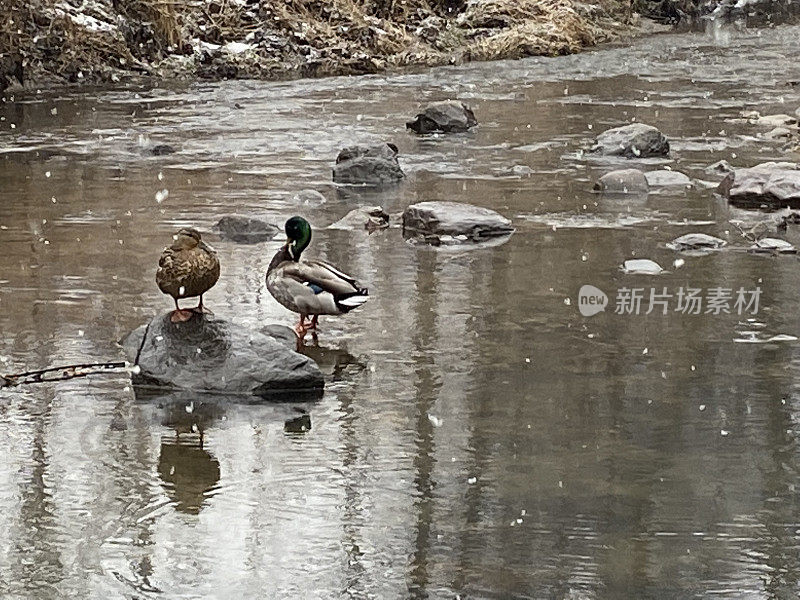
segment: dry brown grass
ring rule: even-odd
[[[146,71],[170,54],[190,54],[196,39],[213,44],[247,41],[254,43],[253,51],[241,56],[202,57],[197,70],[212,63],[208,76],[231,76],[280,77],[372,72],[394,66],[456,62],[571,53],[612,37],[629,10],[630,0],[593,0],[579,5],[575,0],[246,0],[43,0],[3,0],[15,26],[0,22],[0,75],[10,56],[23,54],[28,76],[49,75],[74,80],[82,73],[86,78],[106,79],[123,70]],[[91,30],[74,17],[85,13],[114,26],[108,31]],[[215,64],[230,60],[233,68]],[[69,11],[58,8],[72,5]]]

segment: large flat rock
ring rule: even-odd
[[[188,390],[226,394],[239,394],[269,397],[320,390],[324,387],[323,375],[314,361],[294,351],[295,336],[289,328],[274,325],[255,329],[198,313],[185,323],[172,323],[169,314],[156,317],[128,334],[121,342],[128,360],[140,368],[132,377],[134,385],[166,389]]]
[[[493,210],[468,204],[453,202],[430,201],[411,205],[403,212],[403,231],[406,238],[412,238],[436,245],[443,243],[473,242],[483,242],[505,236],[509,236],[514,230],[509,220]]]
[[[764,206],[777,209],[786,208],[800,208],[800,171],[795,163],[779,162],[770,162],[747,168],[735,169],[727,175],[719,185],[718,192],[728,199],[731,204],[746,208],[752,208]]]

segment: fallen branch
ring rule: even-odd
[[[130,366],[126,361],[116,361],[114,362],[79,364],[55,367],[39,370],[7,375],[0,375],[0,388],[31,384],[65,380],[89,376],[89,375],[118,372],[123,369],[127,370]]]

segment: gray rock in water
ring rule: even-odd
[[[145,149],[144,153],[151,156],[163,156],[175,153],[176,149],[172,146],[168,144],[157,144]]]
[[[258,219],[250,217],[237,215],[223,216],[215,225],[215,228],[223,239],[230,240],[237,243],[250,244],[271,240],[280,232],[280,228],[274,225]]]
[[[682,172],[664,169],[644,173],[648,183],[651,187],[674,187],[672,186],[689,187],[693,186],[692,180]]]
[[[750,249],[755,252],[786,253],[797,253],[797,249],[790,243],[784,240],[777,238],[761,238],[753,243]]]
[[[634,123],[628,125],[607,130],[598,136],[592,151],[611,156],[622,156],[630,158],[642,158],[656,156],[667,156],[670,148],[669,143],[663,134],[655,127],[640,123]]]
[[[472,110],[466,105],[457,101],[446,101],[432,104],[425,108],[421,113],[417,114],[414,120],[406,123],[406,127],[419,134],[424,134],[436,132],[464,132],[478,124]]]
[[[727,175],[717,188],[718,192],[728,199],[731,204],[748,208],[759,207],[763,205],[776,209],[783,208],[800,208],[800,171],[795,163],[777,162],[768,162],[749,168],[737,169]]]
[[[380,206],[364,207],[355,209],[349,212],[346,216],[332,224],[327,228],[332,229],[344,229],[348,230],[365,229],[370,233],[379,229],[383,229],[389,227],[389,223],[390,215]]]
[[[333,182],[355,185],[368,185],[377,186],[396,183],[402,180],[406,176],[399,165],[397,157],[398,149],[394,144],[380,144],[372,146],[351,146],[340,151],[333,169]]]
[[[657,263],[649,259],[632,259],[624,261],[624,262],[621,268],[626,274],[636,274],[657,275],[663,272],[663,268]]]
[[[356,145],[343,148],[336,157],[336,164],[361,157],[371,157],[382,158],[395,161],[399,151],[396,145],[391,143],[386,143],[382,144],[377,144],[370,146],[364,146]]]
[[[690,233],[679,237],[667,244],[667,247],[674,250],[683,251],[712,250],[724,247],[727,243],[726,241],[707,234],[699,233]]]
[[[607,173],[600,177],[594,186],[595,190],[607,193],[618,194],[646,194],[649,190],[649,185],[644,173],[638,169],[623,169]]]
[[[405,238],[421,241],[434,245],[454,243],[477,243],[510,236],[514,230],[509,220],[493,210],[462,203],[433,201],[420,203],[409,206],[403,214],[403,234]]]
[[[128,334],[121,343],[129,361],[139,366],[139,372],[131,376],[134,385],[164,389],[178,389],[207,392],[275,397],[284,397],[321,391],[324,386],[323,375],[314,361],[293,350],[296,339],[289,329],[281,326],[271,326],[256,330],[230,322],[197,314],[185,323],[172,323],[168,314],[157,317]]]

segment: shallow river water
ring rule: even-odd
[[[299,212],[316,228],[308,255],[323,257],[357,276],[370,288],[371,302],[344,318],[323,318],[318,346],[307,349],[326,372],[326,393],[317,403],[256,404],[230,398],[136,397],[124,375],[100,377],[0,391],[0,596],[12,598],[638,598],[796,598],[800,592],[800,358],[798,354],[800,267],[797,257],[750,254],[730,219],[741,219],[708,187],[722,177],[704,169],[722,158],[739,167],[787,157],[780,144],[761,140],[764,129],[739,119],[740,110],[793,113],[800,103],[800,26],[651,37],[626,47],[561,58],[480,64],[395,75],[272,83],[177,84],[156,89],[29,91],[0,107],[0,373],[58,364],[121,359],[117,339],[171,305],[153,283],[158,255],[178,225],[196,225],[220,253],[223,274],[205,302],[219,316],[254,324],[295,320],[264,289],[264,272],[280,241],[247,246],[219,240],[211,229],[222,214],[252,214],[279,224]],[[354,207],[380,204],[392,214],[421,200],[457,200],[490,207],[511,218],[517,231],[505,245],[469,251],[412,246],[396,227],[378,233],[325,229]],[[330,165],[342,145],[384,140],[396,143],[408,178],[399,188],[378,193],[341,191],[330,184]],[[622,287],[677,294],[680,288],[762,290],[757,312],[687,315],[674,309],[615,314],[615,302]],[[635,120],[657,125],[673,142],[668,160],[602,160],[582,154],[597,132]],[[605,198],[590,191],[599,174],[633,162],[647,171],[667,165],[697,179],[695,188],[651,192],[647,198]],[[403,129],[422,103],[454,97],[472,104],[481,125],[467,134],[419,138]],[[729,241],[729,249],[703,256],[681,256],[665,244],[689,231],[711,233]],[[585,318],[578,310],[578,289],[588,283],[606,292],[607,311]],[[624,274],[618,266],[629,258],[651,258],[670,271],[658,276]],[[328,199],[320,206],[298,205],[293,196],[302,188],[319,189]],[[142,147],[170,143],[177,153],[148,158]],[[786,239],[800,243],[800,231],[790,226]]]

